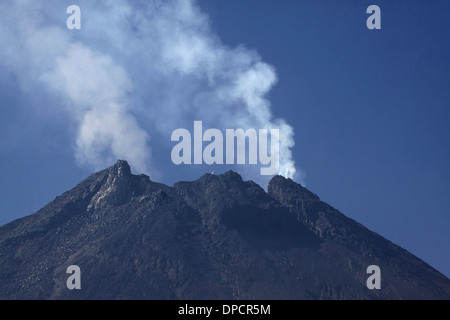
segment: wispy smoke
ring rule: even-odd
[[[55,1],[22,1],[3,1],[0,5],[0,14],[7,19],[0,24],[0,61],[21,78],[25,87],[38,86],[59,97],[78,126],[76,141],[76,157],[80,163],[100,168],[117,158],[126,158],[137,171],[148,171],[151,164],[150,149],[150,135],[165,136],[170,145],[170,132],[179,127],[191,127],[194,120],[203,120],[209,127],[224,128],[280,128],[280,174],[292,178],[296,172],[291,150],[294,145],[294,130],[282,119],[275,119],[266,96],[278,80],[274,68],[264,62],[256,52],[243,47],[229,48],[212,32],[208,18],[193,0],[141,1],[77,1],[82,11],[82,30],[69,31],[65,24],[67,3]]]
[[[111,162],[116,158],[128,158],[138,170],[144,170],[148,167],[150,152],[148,146],[148,135],[138,124],[136,120],[131,114],[127,107],[128,101],[126,93],[131,91],[132,85],[125,71],[113,63],[110,57],[96,53],[90,49],[78,44],[69,45],[66,55],[56,59],[55,68],[40,78],[51,88],[70,99],[70,110],[79,122],[79,130],[76,142],[76,157],[81,163],[92,164],[98,167],[104,165],[105,160]]]

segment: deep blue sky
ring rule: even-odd
[[[226,46],[233,47],[240,45],[256,50],[264,61],[275,67],[279,81],[269,95],[274,115],[286,119],[295,130],[294,160],[306,174],[305,185],[322,199],[350,217],[418,256],[449,277],[450,273],[450,161],[450,78],[449,1],[346,1],[202,0],[199,7],[210,16],[212,29]],[[0,184],[0,224],[33,213],[58,195],[74,186],[92,172],[92,168],[78,166],[73,155],[73,139],[63,112],[50,108],[37,114],[28,111],[40,104],[56,103],[38,92],[24,94],[15,75],[0,65],[0,165],[2,169]],[[155,140],[152,145],[154,158],[160,163],[158,180],[168,184],[181,180],[194,179],[204,172],[210,172],[209,167],[175,167],[170,161],[170,150]],[[382,13],[382,30],[366,29],[366,8],[373,3],[379,5]]]

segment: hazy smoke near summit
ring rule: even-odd
[[[211,29],[209,19],[193,0],[145,1],[80,1],[76,2],[22,0],[18,1],[2,1],[0,5],[2,20],[0,27],[0,63],[16,75],[25,91],[44,90],[50,97],[56,97],[76,126],[75,155],[78,163],[97,169],[102,168],[119,158],[126,158],[137,171],[148,172],[157,168],[151,156],[152,139],[161,139],[164,144],[171,145],[170,132],[179,127],[191,128],[194,120],[202,120],[209,128],[280,129],[280,160],[279,175],[301,178],[296,170],[291,150],[294,145],[294,129],[282,119],[276,119],[266,96],[278,80],[273,67],[263,62],[258,53],[241,46],[234,48],[226,47]],[[68,30],[66,26],[66,7],[74,3],[81,7],[81,30]]]

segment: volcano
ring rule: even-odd
[[[14,221],[0,227],[0,299],[156,299],[161,300],[184,299],[281,299],[450,299],[450,280],[423,261],[381,236],[373,232],[321,201],[319,197],[294,181],[278,176],[273,177],[268,186],[267,192],[253,181],[244,181],[238,173],[230,171],[220,175],[206,174],[193,182],[178,182],[173,187],[152,181],[147,175],[133,175],[127,162],[119,160],[114,166],[93,174],[71,190],[66,192],[32,215]],[[79,266],[80,289],[68,289],[68,266]],[[380,289],[368,288],[368,266],[379,266]]]

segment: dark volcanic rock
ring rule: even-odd
[[[413,255],[347,217],[320,200],[317,196],[293,181],[276,175],[271,181],[266,192],[254,182],[242,180],[240,175],[231,171],[219,176],[207,174],[192,182],[180,182],[171,187],[151,181],[147,175],[131,175],[131,169],[125,161],[118,161],[114,166],[92,175],[70,191],[64,193],[35,214],[12,222],[0,228],[0,298],[5,299],[450,299],[450,280]],[[69,290],[66,286],[67,275],[66,270],[69,265],[78,265],[81,269],[82,290]],[[382,283],[381,290],[370,290],[366,287],[367,267],[374,264],[380,266]]]

